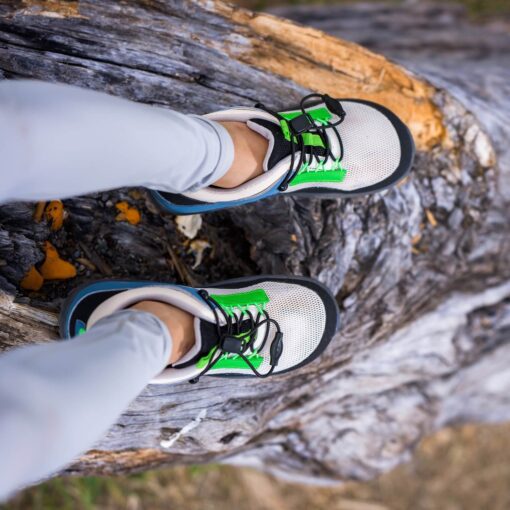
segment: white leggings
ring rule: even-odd
[[[102,94],[67,86],[25,81],[0,81],[0,203],[12,200],[36,200],[65,197],[124,186],[142,186],[176,192],[207,186],[225,174],[233,160],[233,143],[228,133],[220,124],[194,116],[188,116],[164,109],[134,103]],[[164,368],[171,353],[172,341],[167,328],[153,315],[139,311],[122,311],[104,319],[84,334],[71,340],[16,349],[0,356],[0,501],[22,487],[53,474],[92,446],[108,429],[151,379]]]
[[[91,192],[122,187],[139,186],[177,193],[202,188],[214,182],[224,175],[233,162],[233,143],[228,133],[220,124],[197,116],[181,114],[170,110],[141,104],[92,91],[69,86],[30,81],[2,81],[0,85],[0,201],[59,199]]]

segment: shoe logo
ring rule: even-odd
[[[78,336],[84,334],[86,331],[86,325],[83,321],[79,320],[76,320],[75,325],[75,336]]]
[[[289,186],[292,186],[305,183],[314,183],[318,182],[323,183],[336,183],[343,182],[347,175],[347,170],[341,166],[340,160],[336,160],[330,169],[324,168],[324,164],[322,161],[315,167],[310,167],[308,163],[303,163],[296,176],[289,182]]]
[[[249,365],[245,361],[242,357],[237,354],[223,354],[220,358],[211,368],[211,370],[226,369],[250,369]],[[264,360],[264,358],[255,351],[255,352],[245,355],[245,356],[253,366],[257,369],[260,367]],[[216,351],[218,347],[214,347],[209,353],[209,354],[203,357],[197,362],[196,367],[202,369],[206,367]]]

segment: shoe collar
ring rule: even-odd
[[[141,301],[158,301],[172,305],[182,309],[199,318],[214,322],[214,314],[201,298],[194,295],[180,288],[169,288],[155,285],[137,288],[118,293],[101,303],[91,314],[87,322],[87,330],[101,319],[116,312],[127,308]]]

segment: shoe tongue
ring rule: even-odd
[[[178,362],[174,364],[174,368],[184,368],[196,364],[202,357],[207,356],[214,347],[218,345],[219,341],[216,324],[196,317],[194,325],[195,335],[195,346],[182,358]],[[250,322],[247,320],[241,324],[241,333],[250,329]],[[226,334],[227,330],[226,326],[221,326],[221,332]]]
[[[252,119],[247,122],[248,127],[261,135],[269,141],[268,149],[263,164],[264,171],[270,170],[283,159],[290,155],[292,151],[292,147],[291,142],[287,140],[284,136],[281,126],[277,123],[264,119]],[[308,153],[313,150],[318,156],[325,156],[325,150],[321,147],[314,147],[306,145],[304,150]],[[299,154],[297,154],[297,159],[299,158]]]
[[[279,124],[263,119],[252,119],[247,122],[248,127],[268,140],[268,149],[263,164],[264,171],[267,171],[271,169],[280,161],[291,154],[291,145],[290,141],[286,140]]]

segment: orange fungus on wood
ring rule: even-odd
[[[121,201],[116,204],[116,207],[119,212],[116,217],[116,221],[126,221],[134,225],[138,224],[141,220],[141,216],[139,211],[135,208],[130,206],[126,201]]]
[[[52,231],[56,231],[62,228],[64,219],[64,210],[63,203],[59,200],[50,201],[45,210],[45,214],[46,220],[50,223],[50,227]]]
[[[53,245],[47,241],[44,246],[44,250],[46,254],[46,258],[40,269],[42,276],[48,280],[62,280],[72,278],[76,276],[76,268],[70,263],[61,259],[57,251]]]
[[[37,291],[43,286],[44,280],[42,276],[36,268],[32,266],[27,273],[20,283],[21,288],[27,290]]]

